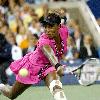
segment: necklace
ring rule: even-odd
[[[58,51],[57,46],[55,42],[54,45],[56,52],[56,56],[59,57],[63,54],[64,50],[64,43],[62,39],[61,44],[61,50],[59,50]]]

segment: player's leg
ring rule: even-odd
[[[14,85],[11,87],[9,87],[3,84],[0,84],[0,89],[2,93],[10,99],[12,100],[16,98],[18,96],[22,94],[27,88],[31,86],[32,85],[27,84],[23,84],[17,81],[16,81]]]
[[[46,85],[47,85],[50,90],[50,91],[52,94],[55,100],[67,100],[62,88],[62,84],[58,78],[56,71],[50,73],[46,76],[45,81]]]

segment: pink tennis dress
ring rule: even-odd
[[[61,59],[61,55],[67,52],[67,42],[66,42],[68,35],[68,31],[66,26],[62,25],[59,29],[58,33],[60,34],[62,40],[61,45],[62,43],[62,49],[59,51],[56,50],[56,45],[55,40],[51,39],[49,39],[47,35],[44,33],[41,35],[39,40],[37,46],[36,50],[32,52],[25,55],[25,56],[18,60],[11,63],[10,67],[12,71],[13,71],[16,76],[16,80],[24,84],[36,84],[40,81],[49,73],[56,70],[54,66],[52,66],[50,62],[44,54],[41,49],[42,46],[45,45],[50,45],[58,59],[59,60]],[[26,68],[29,72],[27,77],[21,77],[18,73],[21,68]]]

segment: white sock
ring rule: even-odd
[[[54,95],[54,99],[57,100],[67,100],[65,95],[63,91],[58,91],[60,92],[56,92]]]

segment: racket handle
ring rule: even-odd
[[[79,67],[67,67],[69,66],[65,67],[65,72],[64,70],[65,74],[69,74],[73,72],[79,73],[77,72],[79,69]]]

